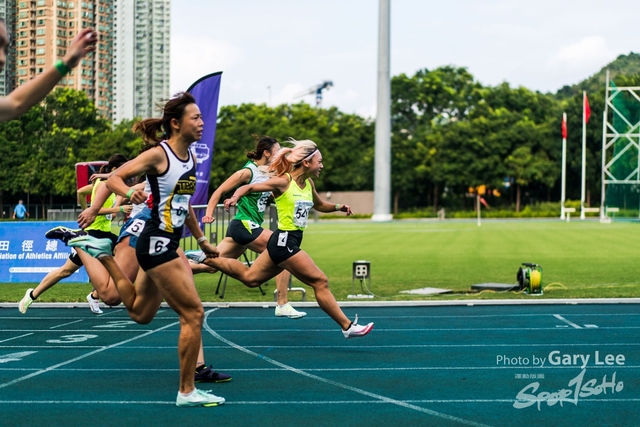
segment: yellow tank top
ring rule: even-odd
[[[287,190],[275,200],[278,216],[278,228],[284,231],[303,230],[307,225],[309,212],[313,205],[313,197],[312,186],[307,178],[304,189],[301,189],[288,173],[286,174],[291,181]]]
[[[86,230],[96,230],[108,232],[111,232],[111,225],[113,214],[108,214],[106,215],[98,215],[92,225],[86,228]],[[116,195],[112,193],[102,206],[104,208],[110,208],[114,206],[116,201]],[[101,180],[97,179],[92,189],[91,200],[93,202],[97,191],[98,185]]]

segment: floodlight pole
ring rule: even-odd
[[[560,219],[563,220],[565,219],[565,211],[566,185],[566,139],[563,135],[562,144],[562,171],[561,182],[562,180],[561,189],[561,210]],[[563,123],[566,124],[566,113],[563,113]]]
[[[600,216],[601,222],[606,216],[605,208],[606,198],[605,169],[606,167],[606,142],[608,105],[609,93],[609,88],[610,84],[609,81],[610,77],[609,70],[607,68],[606,73],[605,103],[603,114],[603,121],[602,144],[602,157],[601,162],[602,166],[601,175],[601,197]]]
[[[585,219],[585,198],[586,176],[586,107],[585,109],[586,101],[586,91],[583,91],[583,104],[582,102],[583,110],[582,137],[582,171],[581,194],[581,208],[580,219],[583,220]]]
[[[393,220],[390,212],[391,192],[391,144],[390,140],[391,130],[390,104],[391,98],[390,75],[390,0],[379,0],[378,64],[378,82],[377,105],[377,114],[375,132],[374,197],[374,210],[372,221],[380,222]]]

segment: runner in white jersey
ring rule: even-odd
[[[179,246],[183,225],[187,226],[200,245],[201,249],[210,256],[218,256],[216,248],[207,241],[199,227],[189,201],[195,190],[195,163],[189,148],[192,143],[200,140],[204,123],[199,109],[190,93],[180,93],[167,102],[163,109],[163,118],[142,120],[134,125],[134,131],[141,131],[146,142],[158,144],[125,165],[108,179],[107,185],[115,194],[129,197],[134,204],[145,201],[149,195],[144,191],[131,188],[124,182],[129,178],[146,174],[151,190],[150,201],[152,216],[140,233],[136,246],[136,254],[141,267],[134,286],[115,262],[109,248],[101,240],[86,236],[71,240],[70,245],[81,247],[100,260],[114,279],[123,302],[133,320],[139,323],[149,323],[157,312],[163,299],[175,310],[180,319],[180,335],[178,343],[178,352],[180,364],[180,385],[176,400],[177,406],[214,406],[224,403],[224,398],[196,389],[194,383],[193,369],[198,358],[204,312],[187,260]],[[163,143],[158,136],[163,131],[167,138]]]
[[[230,258],[237,258],[248,249],[261,254],[265,250],[272,231],[263,229],[264,214],[271,192],[258,192],[248,194],[239,200],[237,214],[228,226],[226,236],[217,247],[221,257]],[[244,184],[258,184],[267,181],[270,177],[266,169],[274,155],[280,150],[280,145],[276,139],[266,136],[259,136],[253,135],[257,142],[255,150],[247,153],[248,162],[242,168],[227,179],[211,196],[202,223],[212,223],[215,219],[213,215],[222,195]],[[291,274],[284,269],[276,278],[277,297],[276,316],[292,318],[303,318],[307,313],[294,309],[288,301],[288,289],[291,278]],[[205,258],[201,251],[187,253],[187,258],[201,263]]]

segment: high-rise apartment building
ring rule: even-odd
[[[0,96],[5,96],[13,90],[15,86],[15,43],[9,46],[9,54],[6,59],[5,67],[0,74]],[[16,4],[16,0],[0,0],[0,15],[5,21],[7,32],[12,41],[15,36]]]
[[[169,98],[170,21],[170,0],[114,0],[113,89],[113,120],[116,124],[125,119],[131,119],[135,117],[156,117],[161,113],[155,108],[156,104]]]
[[[111,118],[112,112],[112,72],[113,0],[64,1],[60,0],[16,0],[15,43],[15,85],[21,85],[54,64],[57,59],[63,57],[70,42],[80,29],[93,28],[98,33],[99,41],[95,52],[82,59],[80,64],[59,82],[59,86],[82,90],[94,101],[97,109],[104,117]]]

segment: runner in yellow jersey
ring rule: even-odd
[[[286,269],[303,282],[314,289],[316,299],[320,307],[335,321],[340,325],[346,338],[360,337],[369,333],[373,327],[373,322],[363,326],[357,324],[357,315],[352,323],[342,311],[330,290],[327,277],[316,265],[306,252],[300,249],[304,229],[307,224],[309,211],[312,207],[321,212],[346,212],[348,217],[352,212],[348,205],[330,203],[320,199],[311,178],[318,177],[323,167],[321,154],[313,140],[298,141],[290,140],[294,147],[281,149],[276,155],[269,169],[275,176],[266,182],[240,186],[231,198],[225,201],[225,207],[236,205],[242,197],[249,193],[270,191],[274,195],[278,216],[278,230],[271,235],[266,249],[249,268],[237,260],[226,258],[207,258],[204,262],[251,287],[256,287]]]
[[[238,201],[238,211],[234,219],[230,221],[225,238],[220,243],[217,247],[221,257],[230,258],[238,258],[248,249],[261,254],[266,248],[273,231],[262,228],[266,206],[271,193],[267,192],[248,193]],[[229,177],[211,196],[202,223],[212,223],[215,219],[213,215],[215,208],[224,194],[243,184],[255,184],[267,181],[270,177],[264,168],[268,166],[281,147],[276,139],[266,136],[254,136],[257,141],[255,150],[247,153],[248,162],[238,171]],[[292,277],[288,271],[284,270],[276,277],[277,299],[277,305],[275,309],[275,315],[294,319],[306,316],[305,312],[299,311],[292,307],[288,300],[288,286]],[[200,263],[206,258],[201,250],[185,253],[190,260]]]

